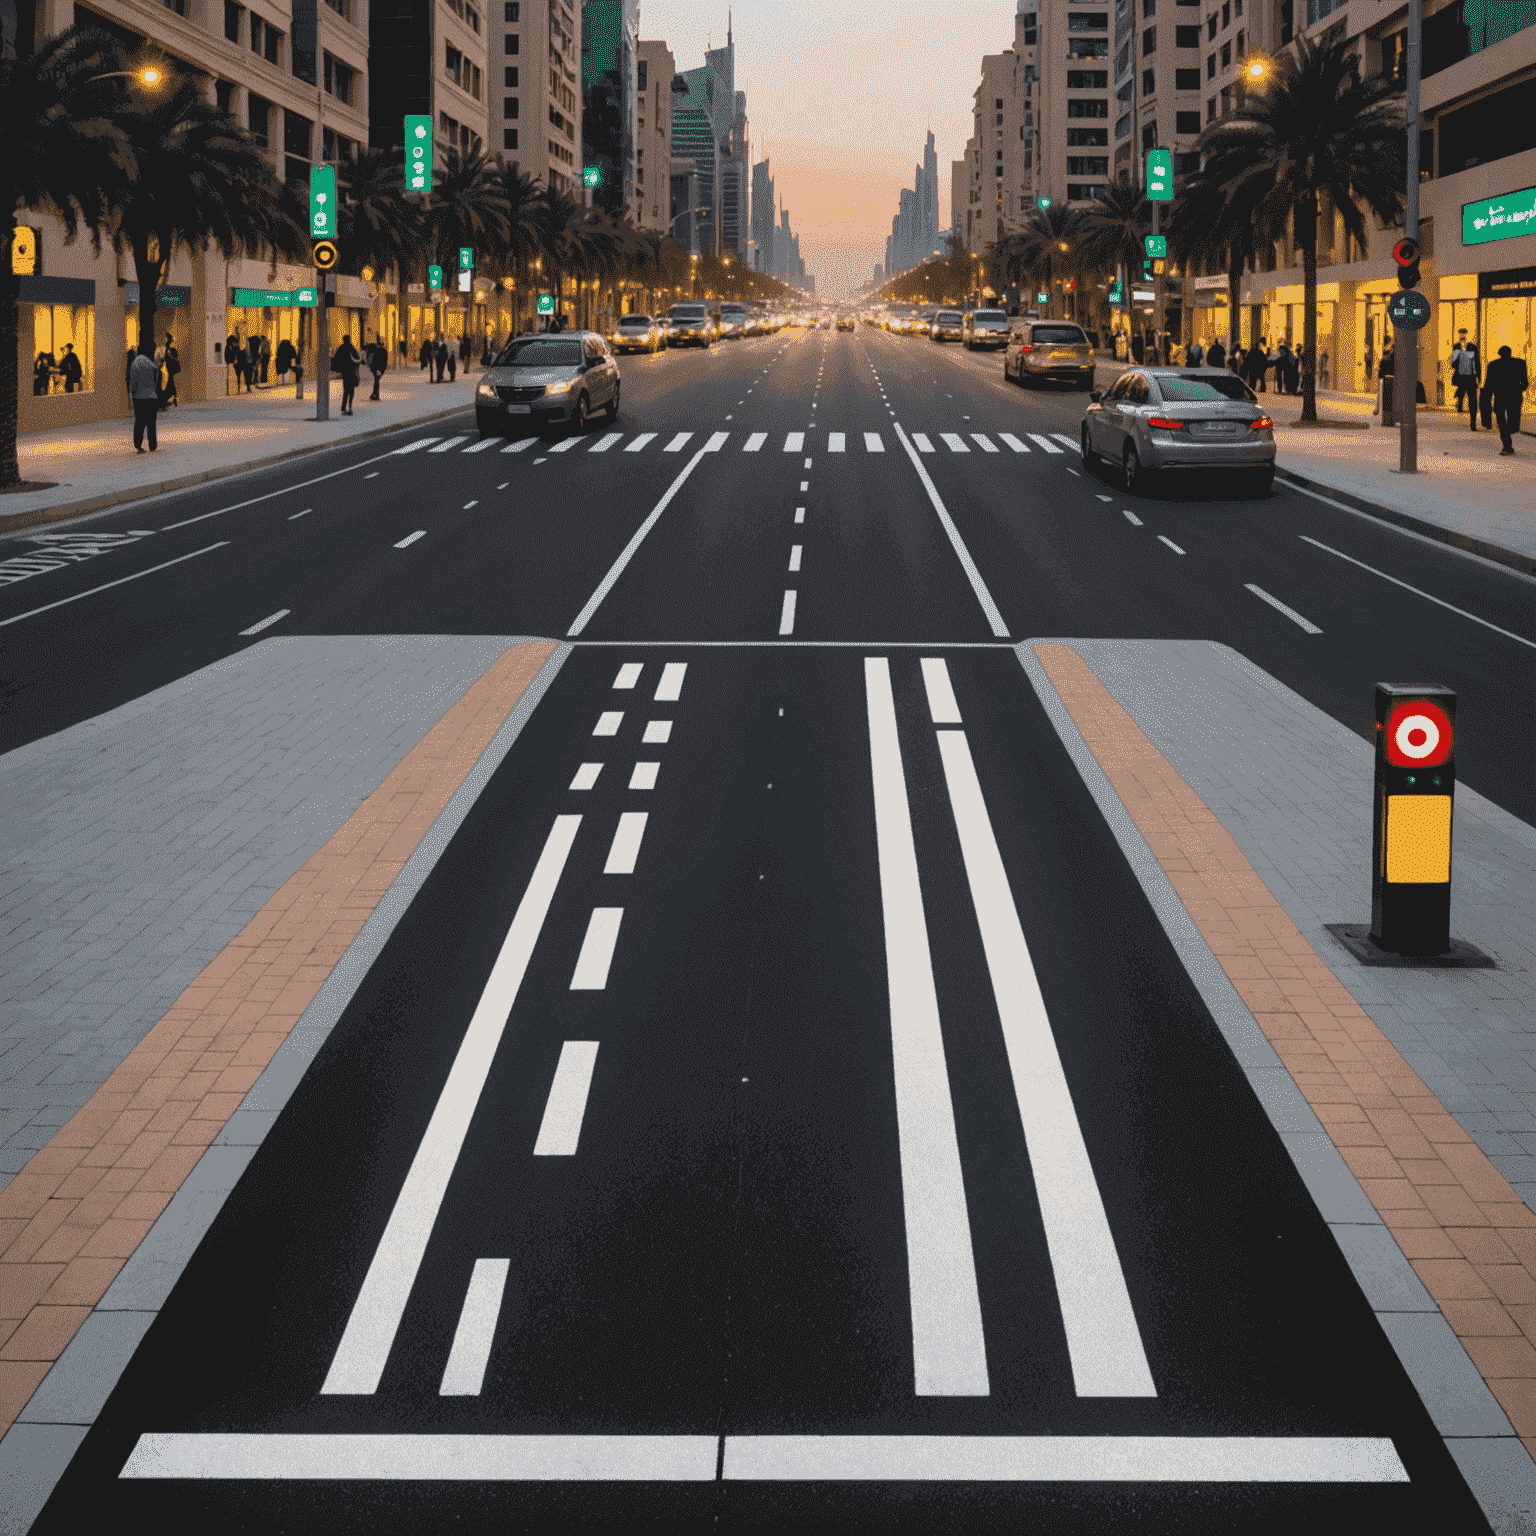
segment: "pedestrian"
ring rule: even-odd
[[[1330,354],[1325,350],[1319,354],[1317,373],[1317,383],[1319,388],[1326,390],[1330,388]]]
[[[447,349],[447,355],[446,362],[449,381],[453,382],[456,378],[458,357],[457,349]]]
[[[269,370],[273,354],[269,338],[263,334],[259,344],[259,357],[260,377],[259,381],[262,387],[267,387],[269,380]]]
[[[331,370],[341,377],[342,384],[341,415],[353,415],[353,404],[362,358],[349,337],[344,334],[331,360]]]
[[[1365,380],[1367,384],[1372,380],[1375,363],[1375,355],[1372,343],[1368,340],[1364,356],[1364,366]]]
[[[1192,342],[1188,349],[1186,358],[1187,366],[1197,368],[1203,365],[1205,358],[1205,349],[1198,339]]]
[[[1267,338],[1260,338],[1256,345],[1250,348],[1245,358],[1247,383],[1258,392],[1267,392],[1266,376],[1269,366]]]
[[[445,339],[439,338],[434,354],[435,374],[435,382],[442,382],[449,362],[449,350]]]
[[[283,337],[279,342],[274,356],[274,360],[279,381],[285,383],[291,370],[297,355],[292,340]]]
[[[468,366],[472,353],[470,338],[466,332],[460,339],[458,348],[459,360],[467,373]]]
[[[402,364],[406,361],[408,354],[407,342],[405,336],[401,335],[398,339],[398,347]]]
[[[248,337],[247,346],[247,358],[245,367],[246,385],[246,393],[251,392],[252,385],[257,382],[257,377],[260,355],[261,338],[256,335]]]
[[[235,371],[235,392],[238,394],[244,366],[244,356],[243,347],[237,334],[232,332],[226,339],[224,347],[224,362]]]
[[[1292,349],[1287,367],[1287,378],[1288,392],[1293,396],[1299,393],[1301,372],[1301,354],[1300,349]]]
[[[429,383],[432,382],[431,374],[433,362],[433,349],[431,341],[424,338],[420,348],[419,358],[421,370],[429,372]]]
[[[175,345],[173,334],[168,332],[163,355],[163,364],[166,377],[165,390],[165,402],[166,406],[179,405],[177,378],[181,369],[178,350]]]
[[[1526,361],[1513,357],[1511,348],[1505,344],[1499,348],[1497,357],[1489,364],[1485,374],[1483,391],[1484,409],[1491,411],[1502,441],[1501,456],[1514,455],[1513,437],[1520,429],[1523,396],[1529,384]]]
[[[1205,354],[1205,365],[1212,368],[1223,368],[1226,364],[1226,349],[1218,337]]]
[[[71,343],[66,343],[62,356],[59,361],[59,372],[63,380],[65,393],[73,393],[80,389],[83,376],[83,367]]]
[[[1274,355],[1274,363],[1276,392],[1282,394],[1290,393],[1289,387],[1290,371],[1293,356],[1288,341],[1282,339]]]
[[[146,435],[149,452],[157,451],[156,415],[160,407],[160,369],[153,356],[151,342],[140,342],[137,355],[131,362],[128,372],[129,391],[134,413],[133,442],[136,452],[143,453]]]
[[[42,396],[50,393],[55,369],[55,360],[51,353],[40,350],[34,365],[34,375],[33,390],[34,396]]]
[[[1479,384],[1482,374],[1480,355],[1476,343],[1468,341],[1466,329],[1461,329],[1451,356],[1451,370],[1455,394],[1455,404],[1458,415],[1462,411],[1464,399],[1468,402],[1469,429],[1475,432],[1477,427]]]
[[[376,337],[369,348],[367,362],[373,377],[373,389],[369,398],[374,401],[381,400],[380,387],[381,379],[388,366],[388,357],[387,350],[381,340]]]

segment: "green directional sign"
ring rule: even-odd
[[[1108,302],[1111,304],[1121,304],[1124,300],[1124,292],[1123,285],[1118,282],[1114,282],[1110,287],[1108,295]]]
[[[1038,304],[1047,304],[1050,299],[1049,293],[1044,291],[1037,291],[1036,299]]]
[[[602,173],[599,166],[585,166],[583,172],[583,184],[588,187],[598,187],[602,181]]]
[[[548,292],[540,292],[537,297],[537,313],[542,316],[553,315],[555,311],[553,294]]]
[[[293,291],[293,303],[295,307],[318,307],[319,300],[318,291],[315,287],[301,287]]]
[[[431,264],[428,268],[428,287],[435,292],[443,289],[443,269],[441,265]]]
[[[1467,246],[1513,238],[1536,232],[1536,185],[1494,197],[1464,204],[1462,208],[1462,243]]]
[[[1042,197],[1038,199],[1037,206],[1047,210],[1053,206],[1053,200],[1049,197]]]
[[[432,120],[430,114],[404,116],[405,169],[406,190],[410,192],[431,192],[433,182],[433,153]]]
[[[459,248],[458,255],[459,271],[464,272],[472,272],[474,267],[474,252],[472,247],[465,246]]]
[[[1386,306],[1388,317],[1395,329],[1414,330],[1422,329],[1428,322],[1431,316],[1431,305],[1429,300],[1417,290],[1406,290],[1391,295]]]
[[[337,219],[336,169],[334,165],[311,165],[310,184],[310,210],[311,238],[317,240],[334,238],[338,234]]]
[[[1149,201],[1158,202],[1172,201],[1173,195],[1173,157],[1171,149],[1152,149],[1146,155],[1146,196]]]
[[[1165,258],[1167,254],[1167,240],[1165,235],[1149,235],[1143,238],[1146,258]]]

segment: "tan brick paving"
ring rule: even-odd
[[[1062,644],[1032,648],[1093,754],[1227,974],[1527,1446],[1536,1449],[1536,1216],[1417,1075],[1308,943],[1218,819],[1149,740],[1074,649]]]
[[[510,646],[460,697],[364,802],[203,971],[86,1103],[0,1193],[0,1434],[7,1429],[264,1069],[554,649],[553,641]]]

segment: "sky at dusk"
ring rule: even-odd
[[[935,134],[939,171],[939,227],[949,226],[950,163],[964,152],[982,54],[1000,52],[1012,44],[1015,0],[859,0],[733,0],[737,90],[746,90],[752,160],[770,159],[778,197],[787,208],[808,271],[816,273],[818,294],[836,298],[869,280],[883,253],[902,187],[911,185],[929,127]],[[680,70],[701,66],[705,49],[725,42],[727,5],[696,0],[640,0],[640,37],[666,41]]]

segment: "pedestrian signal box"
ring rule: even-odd
[[[1172,151],[1165,149],[1151,149],[1146,155],[1146,198],[1152,202],[1171,201],[1173,197],[1173,160]]]
[[[1407,237],[1398,241],[1393,248],[1393,257],[1398,269],[1397,276],[1400,287],[1404,289],[1415,289],[1420,281],[1419,259],[1420,249],[1417,242]]]
[[[458,249],[458,264],[460,272],[468,272],[473,270],[475,264],[473,247],[465,246]]]
[[[318,271],[329,271],[337,265],[339,258],[338,249],[334,242],[328,239],[314,241],[312,252],[313,264]]]
[[[1167,256],[1167,238],[1163,235],[1149,235],[1144,237],[1144,250],[1146,258],[1162,258]]]

